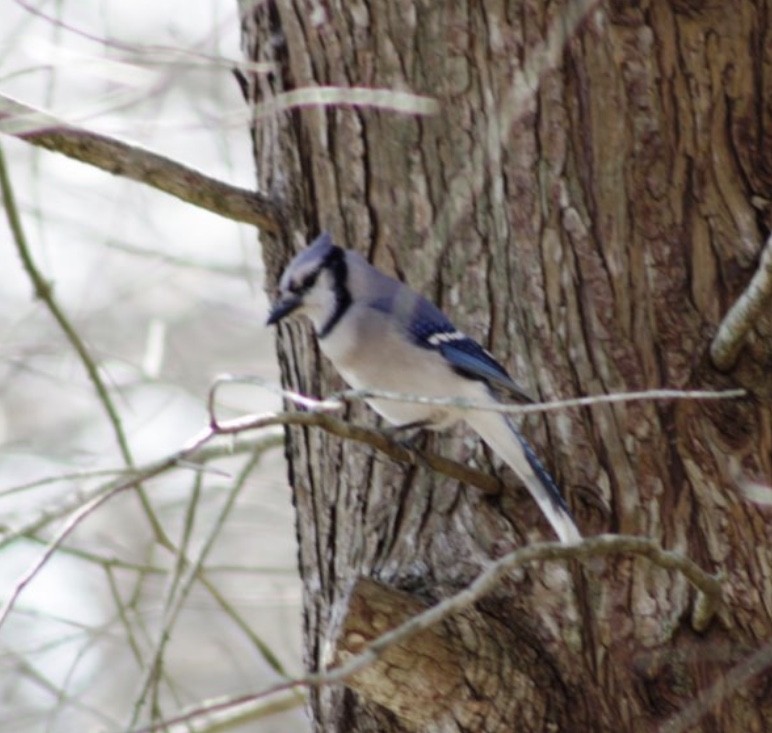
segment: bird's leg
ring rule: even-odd
[[[426,439],[427,435],[426,430],[434,425],[433,421],[424,419],[398,425],[390,425],[382,428],[383,433],[390,439],[394,441],[398,444],[412,456],[412,462],[416,465],[422,465],[426,467],[427,465],[422,455],[422,451],[426,449]]]
[[[415,444],[418,438],[423,434],[422,431],[432,426],[433,422],[425,419],[399,425],[394,425],[388,426],[382,429],[387,436],[399,443],[408,450],[412,450],[417,447]]]

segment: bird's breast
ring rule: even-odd
[[[320,340],[321,349],[349,385],[355,389],[381,391],[418,397],[445,398],[476,398],[479,385],[470,384],[456,375],[437,351],[421,347],[411,341],[380,314],[354,314],[355,317]],[[366,400],[380,414],[395,425],[423,421],[445,425],[451,424],[460,418],[459,411],[451,407],[423,404],[408,400],[374,399]]]

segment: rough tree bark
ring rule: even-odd
[[[275,196],[288,213],[285,235],[263,241],[270,279],[304,241],[322,228],[439,303],[461,327],[487,345],[523,384],[545,399],[662,387],[714,389],[742,385],[752,396],[729,402],[639,402],[551,413],[524,428],[565,490],[584,535],[615,532],[651,537],[691,557],[709,572],[724,572],[724,606],[701,635],[688,625],[693,593],[684,577],[641,560],[619,557],[591,567],[551,562],[524,568],[471,609],[342,686],[312,691],[310,709],[319,731],[471,730],[476,731],[652,731],[666,722],[686,728],[685,709],[705,713],[689,730],[762,731],[772,719],[771,676],[766,668],[739,687],[714,687],[772,635],[772,536],[766,510],[738,491],[738,477],[772,477],[772,306],[763,311],[731,371],[722,374],[710,363],[709,345],[722,317],[752,276],[769,229],[769,191],[772,178],[772,57],[769,2],[647,1],[596,3],[575,29],[576,3],[531,0],[476,3],[243,1],[244,46],[249,59],[275,63],[275,73],[249,80],[256,110],[284,92],[318,84],[404,90],[437,98],[441,113],[425,117],[351,106],[310,107],[254,119],[255,154],[260,190]],[[344,654],[343,626],[352,648],[413,612],[464,587],[492,558],[514,546],[552,537],[526,492],[517,488],[496,499],[418,468],[404,467],[312,429],[292,428],[287,442],[304,588],[306,663],[317,670]],[[288,387],[323,396],[345,386],[320,355],[307,328],[295,325],[280,329],[279,355]],[[455,457],[489,466],[489,456],[464,432],[455,432],[433,446]],[[552,61],[548,50],[560,29],[569,36]],[[357,405],[348,418],[373,424],[374,415]]]

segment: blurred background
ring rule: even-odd
[[[36,300],[4,211],[0,228],[0,595],[4,604],[20,591],[0,628],[0,731],[118,731],[140,726],[154,709],[162,719],[217,697],[246,694],[301,673],[300,644],[301,613],[294,526],[279,431],[246,436],[252,444],[267,443],[259,455],[241,444],[229,455],[225,441],[217,442],[222,458],[178,467],[144,484],[150,513],[132,490],[116,496],[85,516],[24,587],[22,581],[70,516],[126,469],[114,430],[80,358],[44,303]],[[175,452],[207,424],[206,397],[215,376],[224,372],[253,375],[277,384],[272,333],[264,327],[266,308],[256,230],[199,210],[163,194],[3,135],[0,141],[31,255],[106,383],[137,467]],[[241,59],[236,1],[5,0],[0,38],[0,93],[51,112],[69,122],[143,146],[238,186],[254,188],[254,170],[246,107],[230,69]],[[271,715],[253,711],[245,722],[215,729],[288,732],[309,730],[300,695],[288,695]],[[272,391],[246,384],[223,389],[219,403],[222,417],[278,408],[279,400]],[[175,548],[162,547],[151,518],[158,522]],[[215,730],[199,720],[193,730]]]

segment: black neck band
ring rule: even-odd
[[[348,267],[346,263],[344,250],[337,246],[332,248],[323,265],[332,274],[332,283],[335,299],[335,307],[330,317],[317,334],[320,339],[326,337],[332,330],[351,304],[351,296],[347,286]]]

